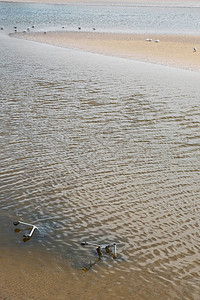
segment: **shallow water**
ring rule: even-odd
[[[0,26],[4,26],[6,31],[13,32],[13,26],[17,26],[19,31],[25,30],[35,24],[34,30],[76,30],[80,25],[84,31],[91,31],[94,26],[100,32],[112,32],[158,34],[181,34],[186,35],[191,34],[198,35],[200,26],[200,10],[199,3],[194,3],[198,6],[192,7],[191,1],[191,7],[185,6],[176,7],[177,3],[174,3],[175,7],[166,5],[159,6],[137,6],[124,3],[124,5],[98,5],[65,5],[26,3],[0,3]]]
[[[1,181],[0,208],[1,229],[0,234],[0,258],[3,265],[0,274],[6,296],[11,295],[9,299],[19,299],[26,281],[19,284],[20,277],[27,278],[28,272],[34,283],[29,286],[29,297],[46,299],[42,292],[42,286],[37,285],[37,277],[50,285],[45,289],[49,299],[62,299],[66,299],[66,288],[72,292],[68,299],[113,299],[200,299],[199,278],[200,270],[199,197],[199,125],[200,121],[199,96],[199,73],[191,72],[170,68],[43,45],[31,42],[9,38],[5,33],[1,32],[0,54],[1,76],[0,117],[1,121],[0,138],[0,177]],[[100,262],[94,247],[80,246],[82,240],[100,244],[117,242],[117,260],[105,253]],[[19,219],[36,224],[39,229],[30,241],[23,243],[23,232],[15,232],[11,222]],[[12,271],[8,271],[11,266],[13,270],[21,272],[19,277],[12,279]],[[70,287],[59,288],[64,279],[69,283]],[[88,268],[90,272],[82,273],[82,268]],[[30,257],[34,257],[34,264],[30,263]]]

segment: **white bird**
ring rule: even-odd
[[[157,43],[160,41],[158,39],[154,41]]]
[[[196,52],[197,50],[197,48],[195,46],[193,49],[193,52]]]
[[[151,42],[153,40],[148,38],[147,37],[146,41]]]

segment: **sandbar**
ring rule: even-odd
[[[11,34],[11,36],[36,42],[43,43],[55,46],[73,49],[77,49],[89,52],[135,60],[145,62],[158,64],[195,71],[200,71],[200,36],[170,35],[151,35],[137,34],[115,33],[103,33],[95,31],[87,32],[80,31],[65,31],[37,32],[15,33]],[[198,51],[193,51],[195,46]]]

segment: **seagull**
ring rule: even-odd
[[[197,48],[195,46],[193,49],[193,52],[196,52],[197,50]]]
[[[148,38],[147,37],[146,41],[151,42],[153,40]]]
[[[154,41],[157,43],[160,41],[158,39]]]

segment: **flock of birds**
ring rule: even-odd
[[[94,32],[96,29],[95,27],[92,28]],[[83,29],[79,26],[78,29],[79,30]],[[62,26],[62,30],[63,29],[66,27]]]
[[[150,38],[146,38],[147,43],[148,42],[152,42],[152,39]],[[197,48],[195,46],[193,49],[193,52],[196,52],[197,50]],[[155,43],[158,43],[159,41],[159,39],[157,39],[156,38]]]
[[[152,39],[146,38],[146,41],[151,42],[152,42]],[[156,43],[160,42],[159,41],[159,39],[155,40]]]
[[[146,38],[147,43],[148,42],[152,42],[152,39],[150,38]],[[30,31],[30,27],[28,27],[27,30],[24,30],[23,33],[28,32]],[[17,32],[17,26],[14,26],[14,32]],[[193,47],[193,52],[196,52],[197,50],[197,48],[195,47]],[[157,39],[156,38],[155,43],[159,43],[159,39]],[[34,29],[35,27],[35,25],[32,25],[31,28]],[[79,27],[78,26],[78,30],[80,30],[83,28]],[[93,27],[93,31],[97,30],[95,29],[97,28]],[[1,30],[4,30],[4,28],[2,25]],[[66,27],[62,26],[62,30],[63,29]],[[46,31],[43,33],[46,34]]]
[[[31,28],[29,26],[26,30],[23,30],[23,33],[28,32],[29,32],[32,27],[33,30],[35,27],[35,25],[32,25]],[[14,28],[14,32],[17,32],[17,26],[12,27]],[[94,31],[97,29],[94,27],[91,29]],[[79,30],[83,29],[79,26],[78,29]],[[1,30],[4,30],[4,28],[2,25]],[[63,29],[66,27],[62,26],[62,30]],[[43,33],[46,34],[46,31]]]
[[[30,31],[30,27],[28,27],[26,31],[25,29],[23,32],[27,32]],[[17,32],[17,26],[12,27],[14,28],[14,32]],[[31,28],[34,29],[35,27],[35,25],[32,25]],[[4,30],[4,28],[2,25],[1,30]]]

